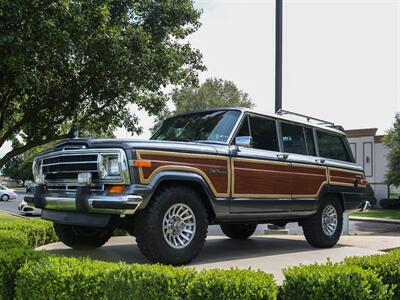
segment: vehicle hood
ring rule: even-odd
[[[65,140],[56,145],[52,151],[59,151],[57,150],[76,148],[76,149],[89,148],[91,149],[96,148],[121,148],[125,150],[134,150],[145,149],[147,150],[172,151],[197,153],[212,154],[227,154],[229,149],[227,145],[214,144],[201,142],[188,142],[166,141],[132,139],[71,139],[69,140]]]

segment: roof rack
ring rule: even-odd
[[[322,126],[326,126],[334,128],[342,131],[344,130],[342,126],[338,125],[336,125],[332,122],[327,121],[309,116],[293,112],[285,110],[279,109],[276,114],[281,115],[292,115],[304,118],[305,118],[309,123],[311,120],[319,122],[317,124]]]

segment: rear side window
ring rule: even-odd
[[[303,127],[295,125],[285,123],[281,123],[282,133],[282,139],[284,150],[285,152],[298,154],[307,155],[307,150],[304,132]]]
[[[250,126],[250,130],[253,141],[253,148],[258,149],[273,151],[279,151],[279,147],[275,121],[269,119],[253,116],[249,116]]]
[[[309,155],[316,156],[312,129],[302,127],[302,126],[285,123],[281,123],[282,133],[282,140],[285,152],[305,155]]]
[[[320,157],[323,157],[343,161],[352,162],[352,160],[345,145],[342,137],[337,135],[327,133],[319,131],[317,131],[318,144]]]

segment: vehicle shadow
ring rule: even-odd
[[[202,252],[195,260],[190,263],[191,266],[199,266],[214,263],[228,262],[236,260],[262,257],[266,258],[272,256],[318,250],[309,245],[305,240],[298,240],[282,237],[277,238],[261,237],[253,237],[247,240],[232,240],[225,237],[214,236],[208,238]],[[149,263],[149,261],[142,255],[135,242],[134,237],[121,237],[113,238],[112,242],[96,250],[75,250],[67,247],[59,243],[45,249],[49,252],[60,255],[76,257],[89,257],[93,259],[111,262],[142,263]],[[340,244],[334,247],[342,247]]]

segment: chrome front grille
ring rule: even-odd
[[[54,190],[75,191],[78,185],[78,173],[92,173],[93,189],[102,191],[104,184],[126,184],[130,183],[130,179],[127,159],[125,153],[122,149],[75,149],[67,150],[63,149],[41,155],[35,159],[33,167],[34,177],[42,176],[50,190]],[[110,175],[105,170],[105,159],[109,157],[118,158],[120,175]]]
[[[42,162],[42,172],[46,180],[62,180],[66,179],[71,180],[77,180],[78,174],[84,172],[92,173],[92,179],[99,179],[99,155],[78,155],[64,154],[48,158],[44,158]]]

